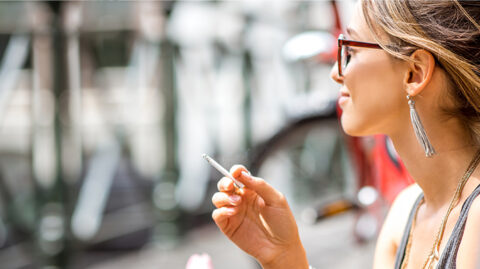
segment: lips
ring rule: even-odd
[[[350,94],[348,92],[344,91],[340,91],[340,96],[343,97],[350,97]]]
[[[343,108],[344,105],[348,102],[350,98],[350,94],[348,92],[344,91],[340,91],[340,96],[338,100],[338,102],[339,106]]]

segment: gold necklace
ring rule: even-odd
[[[480,150],[478,150],[458,184],[454,195],[450,203],[447,211],[443,218],[435,239],[434,243],[427,258],[427,259],[422,267],[424,269],[426,268],[429,269],[437,263],[439,259],[439,249],[445,230],[446,223],[450,214],[454,207],[458,204],[460,196],[466,183],[477,166],[480,161]],[[407,241],[407,247],[406,245],[404,260],[401,267],[403,269],[407,266],[409,257],[412,240],[413,232],[417,217],[419,208],[425,202],[423,197],[422,200],[418,205],[415,212],[414,217]]]

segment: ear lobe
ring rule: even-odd
[[[435,60],[432,54],[428,51],[421,49],[417,49],[410,57],[412,61],[409,64],[408,69],[405,78],[406,89],[407,93],[411,96],[415,96],[419,94],[424,90],[431,80],[435,66]]]

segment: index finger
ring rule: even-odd
[[[235,165],[237,166],[232,167],[231,172],[233,177],[242,182],[248,188],[254,191],[264,200],[267,205],[278,206],[284,206],[286,201],[285,196],[269,184],[263,179],[258,177],[252,176],[245,167],[239,165]]]

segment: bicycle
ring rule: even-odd
[[[366,138],[350,137],[344,133],[339,125],[340,110],[335,100],[331,100],[322,110],[294,118],[283,128],[261,144],[253,148],[249,155],[249,166],[253,174],[271,181],[271,183],[285,193],[286,197],[292,200],[294,209],[300,212],[300,219],[311,224],[347,211],[354,211],[356,216],[353,234],[358,242],[365,242],[376,236],[387,208],[401,189],[413,182],[406,171],[388,138],[382,135]],[[316,39],[334,43],[329,45],[323,44],[309,55],[302,55],[299,51],[296,61],[314,61],[318,64],[330,64],[336,61],[336,40],[334,36],[341,32],[342,26],[337,1],[331,0],[332,13],[335,22],[330,32],[311,32],[298,35],[288,43],[290,55],[295,55],[295,43],[300,47],[306,47],[300,43]]]

